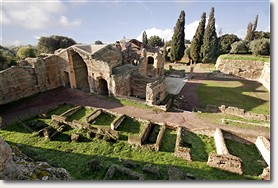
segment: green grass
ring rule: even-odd
[[[116,117],[116,116],[110,114],[102,113],[95,119],[95,123],[94,121],[93,125],[100,126],[100,125],[103,126],[109,126],[110,128],[111,124]]]
[[[175,151],[176,135],[176,130],[174,130],[166,129],[164,134],[160,149],[161,151],[168,152],[173,152]]]
[[[82,108],[79,110],[78,111],[67,118],[68,121],[78,120],[82,122],[86,122],[86,117],[93,113],[96,110],[93,110],[89,108]]]
[[[56,139],[51,141],[37,136],[33,136],[22,127],[19,127],[16,123],[8,126],[5,130],[0,130],[0,136],[4,138],[7,142],[13,146],[19,144],[20,149],[27,155],[35,160],[45,161],[54,166],[64,167],[72,175],[74,179],[83,180],[100,180],[104,178],[106,171],[110,166],[115,164],[120,166],[124,166],[122,160],[131,160],[135,161],[136,165],[135,171],[142,173],[142,169],[144,165],[150,163],[159,166],[161,174],[160,179],[164,180],[168,179],[168,175],[167,170],[170,165],[174,166],[187,173],[190,173],[198,178],[211,180],[248,179],[257,179],[257,176],[243,175],[243,176],[208,167],[207,162],[197,162],[199,161],[188,162],[178,158],[174,157],[172,152],[166,152],[162,151],[158,152],[153,152],[149,150],[141,148],[134,148],[125,141],[119,141],[115,143],[107,142],[103,140],[99,140],[95,138],[88,141],[76,142],[70,142],[65,139]],[[96,171],[91,171],[88,167],[87,163],[98,156],[101,160],[101,168]],[[65,137],[72,130],[63,133]],[[169,134],[175,134],[172,130]],[[168,146],[167,144],[162,147]]]
[[[228,60],[226,59],[233,60],[248,60],[255,61],[270,62],[270,56],[260,56],[250,55],[246,55],[230,54],[224,54],[226,55],[222,55],[218,57],[224,60]]]
[[[120,139],[123,140],[128,140],[128,136],[132,134],[133,135],[139,135],[145,126],[146,125],[142,122],[140,122],[129,117],[125,117],[125,118],[117,129],[117,131],[120,131]]]
[[[252,145],[238,143],[230,140],[225,140],[227,148],[231,154],[237,156],[241,158],[243,162],[242,161],[243,167],[243,173],[249,175],[253,176],[257,176],[261,174],[264,168],[267,167],[267,166],[263,159],[261,155],[254,144],[250,144]]]
[[[207,80],[203,80],[201,84],[197,88],[198,97],[201,108],[205,108],[207,104],[210,104],[218,106],[224,105],[228,106],[232,106],[244,109],[246,111],[250,111],[255,113],[264,114],[270,114],[270,95],[266,88],[261,84],[257,82],[253,81],[244,80],[238,81],[223,81]]]
[[[202,119],[204,121],[215,124],[222,124],[222,119],[228,119],[241,121],[246,122],[262,124],[264,124],[267,122],[263,121],[249,120],[239,117],[225,114],[219,113],[197,113],[197,112],[193,114],[197,116],[197,117]],[[243,124],[234,122],[230,122],[224,125],[230,126],[234,126],[258,130],[259,129],[264,129],[269,130],[269,128],[265,127],[258,127],[253,125]]]
[[[182,142],[182,146],[191,148],[191,152],[192,160],[194,161],[198,161],[205,162],[208,160],[208,156],[210,152],[216,153],[216,149],[214,143],[214,139],[203,135],[199,135],[189,131],[186,131],[184,136],[183,137]]]
[[[238,175],[209,167],[206,163],[208,153],[214,151],[214,146],[208,137],[194,134],[187,134],[187,142],[191,144],[193,162],[189,162],[173,156],[176,138],[176,130],[172,130],[166,129],[162,142],[161,151],[158,152],[152,151],[147,148],[136,147],[132,146],[127,143],[127,138],[129,134],[138,135],[145,126],[145,122],[137,121],[127,116],[118,128],[120,135],[120,139],[116,142],[109,142],[95,137],[91,138],[87,138],[87,131],[83,129],[73,129],[68,126],[62,133],[59,133],[50,139],[46,139],[26,130],[24,127],[15,123],[8,126],[3,130],[0,130],[0,136],[6,140],[10,144],[14,147],[18,147],[27,155],[36,161],[45,161],[54,166],[65,168],[72,175],[74,179],[81,180],[100,180],[104,178],[107,170],[111,165],[115,165],[124,166],[123,160],[131,160],[135,162],[136,166],[133,170],[139,173],[143,173],[142,169],[145,164],[151,164],[159,166],[161,174],[160,180],[168,180],[168,170],[169,166],[175,166],[185,173],[189,173],[200,179],[214,180],[245,179],[258,179],[257,174]],[[110,126],[115,116],[103,113],[98,117],[94,126],[103,125]],[[93,171],[89,169],[88,162],[97,157],[101,159],[101,166],[99,170]],[[84,108],[79,112],[75,113],[73,117],[81,119],[91,112]],[[71,133],[78,133],[82,139],[78,142],[71,142],[70,137]],[[153,139],[150,135],[151,140],[155,141],[160,126],[155,125],[153,133]],[[68,108],[68,105],[59,107],[61,108],[55,112],[60,113]],[[38,118],[37,119],[50,125],[52,120]],[[124,175],[120,177],[114,175],[113,178],[120,179],[127,179],[128,177]],[[249,150],[248,155],[258,154],[253,150]],[[36,118],[32,118],[23,122],[28,125],[28,123]],[[147,175],[146,179],[153,179]]]
[[[61,105],[56,108],[55,108],[47,113],[48,115],[49,113],[49,117],[50,116],[54,114],[56,115],[60,115],[62,114],[68,110],[74,107],[74,105],[70,104],[64,104],[62,105]]]

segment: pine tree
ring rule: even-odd
[[[204,33],[203,44],[201,47],[202,59],[203,62],[208,62],[212,60],[216,55],[217,49],[217,43],[218,43],[216,31],[215,27],[214,8],[213,6],[211,9],[211,11],[209,17],[208,23]]]
[[[142,37],[142,41],[144,44],[148,44],[148,41],[146,31],[144,31]]]
[[[191,56],[194,62],[198,62],[200,59],[201,52],[200,54],[201,47],[203,43],[203,38],[205,30],[206,14],[205,12],[204,12],[201,17],[201,21],[200,21],[195,34],[192,41],[190,51]]]
[[[174,29],[174,33],[172,38],[171,49],[170,51],[171,55],[171,60],[173,61],[177,61],[181,60],[184,55],[185,48],[184,39],[185,35],[184,31],[185,21],[185,14],[184,10],[182,10],[178,19],[176,23],[176,25]]]

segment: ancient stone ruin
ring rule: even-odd
[[[136,40],[133,39],[128,41],[122,41],[107,45],[74,45],[66,49],[57,50],[54,54],[48,54],[35,58],[29,58],[18,63],[18,66],[14,66],[0,72],[0,105],[8,103],[41,92],[63,86],[81,90],[88,92],[112,96],[123,96],[139,98],[145,100],[147,104],[153,105],[158,104],[166,98],[166,87],[164,74],[164,63],[161,52],[158,48],[151,48]]]
[[[217,128],[215,131],[214,139],[217,152],[217,154],[213,153],[210,154],[208,160],[207,164],[212,167],[213,167],[225,170],[232,172],[237,173],[241,175],[243,173],[242,168],[242,163],[241,159],[237,157],[230,154],[226,146],[222,131],[220,130],[222,129]]]

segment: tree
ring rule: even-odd
[[[261,39],[265,38],[266,39],[270,39],[270,32],[259,31],[255,31],[254,34],[254,39]]]
[[[142,42],[147,45],[148,43],[148,41],[146,31],[144,31],[142,35]]]
[[[225,54],[230,52],[231,48],[231,44],[240,40],[236,35],[232,34],[226,34],[224,35],[223,35],[219,38],[218,43],[218,53],[221,54]]]
[[[209,62],[214,58],[215,58],[217,50],[217,43],[218,43],[216,31],[215,27],[214,8],[213,6],[211,9],[211,11],[209,17],[207,26],[204,33],[203,43],[201,47],[202,59],[203,62]]]
[[[249,42],[253,40],[254,40],[254,34],[256,30],[258,21],[258,15],[256,15],[254,23],[250,22],[249,23],[247,27],[247,33],[245,39],[245,40]]]
[[[191,46],[190,49],[190,53],[192,58],[194,62],[198,62],[201,58],[200,59],[201,52],[200,54],[201,47],[203,43],[203,39],[205,30],[206,14],[205,12],[204,12],[201,17],[201,21],[199,23],[198,28],[197,26],[196,32],[192,40]]]
[[[0,70],[6,69],[7,68],[13,65],[16,65],[16,60],[15,55],[10,49],[0,46]]]
[[[250,43],[250,47],[251,51],[254,55],[270,55],[270,39],[266,39],[265,38],[261,39],[258,39],[254,40]]]
[[[244,54],[245,54],[249,52],[248,49],[247,45],[245,41],[241,40],[242,41],[234,42],[235,43],[231,44],[231,48],[230,53],[239,54],[237,53]]]
[[[161,47],[164,45],[162,38],[158,37],[160,36],[153,35],[155,36],[151,36],[148,40],[148,45],[152,47],[158,47],[156,46]]]
[[[253,25],[250,21],[247,27],[247,33],[245,39],[247,41],[252,41],[254,37],[253,35],[254,35],[253,29]]]
[[[99,40],[95,41],[96,46],[97,45],[99,45],[103,44],[103,42]]]
[[[18,59],[24,59],[28,57],[36,57],[36,50],[33,46],[29,45],[28,46],[24,46],[18,49],[20,50],[17,51],[17,55],[16,55]]]
[[[38,47],[37,47],[39,52],[42,53],[54,53],[55,50],[62,48],[66,48],[72,45],[76,44],[76,43],[73,39],[63,36],[51,35],[53,36],[47,37],[41,37],[38,42]]]
[[[165,42],[163,49],[163,58],[166,63],[169,59],[168,58],[168,53],[166,44]]]
[[[185,21],[185,14],[184,10],[182,10],[178,19],[176,23],[176,25],[174,29],[174,33],[172,38],[171,47],[170,54],[171,52],[171,60],[173,61],[177,61],[181,60],[184,55],[185,48],[184,39],[185,35],[184,31]]]

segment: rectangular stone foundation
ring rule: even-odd
[[[213,167],[227,171],[235,173],[242,175],[243,173],[242,168],[242,164],[241,159],[235,156],[229,154],[225,155],[221,155],[213,153],[212,152],[209,156],[207,164],[211,167]]]

